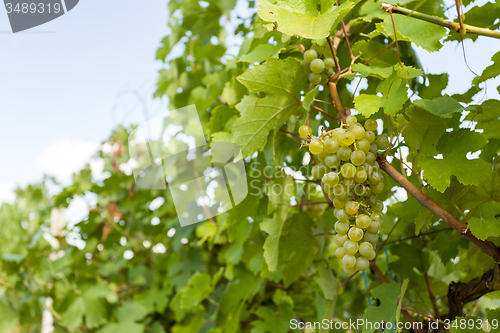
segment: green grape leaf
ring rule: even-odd
[[[397,299],[401,297],[402,290],[401,290],[397,282],[390,282],[392,283],[383,284],[373,289],[370,294],[381,302],[379,306],[368,306],[364,312],[363,319],[367,322],[375,323],[383,321],[386,322],[394,322],[398,316],[398,307],[396,304]],[[365,333],[371,333],[377,330],[373,327],[371,328],[364,325],[362,332]],[[382,332],[391,332],[391,329],[386,329]]]
[[[430,112],[415,106],[411,106],[406,110],[406,114],[409,120],[408,125],[403,132],[404,139],[413,152],[419,153],[421,157],[428,156],[434,156],[438,154],[437,144],[442,136],[446,133],[446,129],[450,127],[452,122],[448,119],[444,119]]]
[[[300,277],[312,263],[312,259],[314,256],[314,246],[316,241],[312,235],[313,234],[312,225],[309,217],[306,213],[302,213],[291,216],[284,224],[281,238],[279,244],[279,254],[280,260],[284,265],[282,272],[283,277],[286,288]]]
[[[244,95],[248,93],[248,89],[244,86],[235,78],[230,81],[226,82],[221,95],[221,101],[228,104],[232,108],[242,99]]]
[[[477,213],[477,217],[473,217],[469,219],[468,225],[473,235],[482,240],[486,240],[487,237],[493,236],[497,237],[500,233],[500,221],[498,217],[500,214],[500,203],[492,201],[484,204],[479,207]]]
[[[308,112],[313,102],[317,92],[318,88],[318,86],[316,86],[306,94],[302,102],[303,109],[304,108]]]
[[[332,301],[336,300],[338,293],[338,282],[335,278],[331,269],[324,263],[322,263],[317,267],[318,271],[318,276],[314,279],[320,287],[323,292],[325,298]]]
[[[478,80],[485,81],[489,79],[493,78],[499,75],[500,75],[500,52],[498,52],[492,56],[491,60],[493,64],[487,67],[483,72],[479,78],[478,76]]]
[[[215,133],[224,131],[225,124],[228,122],[231,117],[239,115],[237,110],[226,105],[219,105],[212,110],[210,119],[207,125],[207,129],[209,130],[209,134],[213,134]]]
[[[102,327],[101,329],[97,330],[97,333],[143,333],[145,328],[144,324],[140,324],[132,322],[122,322],[120,323],[110,323]]]
[[[232,133],[224,132],[217,132],[219,133],[214,133],[211,135],[212,141],[213,142],[232,142],[233,136],[233,134]]]
[[[442,46],[440,40],[447,35],[447,31],[444,27],[431,23],[408,16],[396,14],[393,14],[394,23],[397,33],[397,37],[398,41],[405,41],[412,42],[430,52],[438,51]],[[390,16],[387,16],[383,23],[376,24],[377,30],[382,33],[393,38],[394,38],[394,30],[393,23]]]
[[[275,182],[270,182],[269,189],[269,200],[268,214],[274,213],[272,218],[266,218],[260,225],[261,230],[267,233],[268,235],[264,244],[264,257],[269,268],[269,271],[273,272],[278,269],[279,247],[280,239],[282,235],[284,223],[290,208],[290,199],[293,193],[294,183],[293,179],[289,176],[282,174],[282,176],[276,178]]]
[[[382,3],[385,1],[375,0],[368,0],[360,7],[359,14],[360,15],[362,20],[366,22],[370,22],[375,18],[379,19],[384,20],[389,14],[382,9]]]
[[[15,332],[19,330],[15,329],[19,322],[19,314],[15,311],[4,301],[0,301],[0,332]]]
[[[188,309],[194,308],[200,304],[212,291],[210,275],[202,273],[194,276],[190,278],[188,284],[182,289],[181,294],[180,304],[181,308]]]
[[[432,187],[441,192],[450,186],[450,177],[453,176],[457,177],[458,181],[465,185],[478,185],[487,179],[491,171],[491,164],[488,163],[481,159],[467,159],[466,154],[470,152],[475,152],[485,145],[487,141],[481,134],[467,130],[462,136],[454,140],[451,133],[447,133],[441,137],[438,146],[439,151],[443,153],[443,159],[437,159],[433,157],[425,157],[420,160],[419,164],[424,171],[424,177]]]
[[[237,78],[244,85],[258,94],[265,93],[265,97],[259,97],[255,95],[246,96],[236,107],[240,112],[242,116],[233,124],[234,142],[238,144],[242,150],[244,157],[250,156],[255,152],[264,148],[270,131],[277,131],[289,117],[300,105],[300,88],[306,80],[306,74],[300,62],[293,58],[282,60],[270,58],[265,63],[247,71]]]
[[[319,39],[327,37],[330,33],[330,30],[339,23],[342,18],[353,8],[354,2],[346,1],[339,6],[336,6],[334,1],[322,1],[320,10],[318,10],[316,2],[308,1],[280,0],[275,1],[265,0],[259,2],[259,15],[265,22],[273,22],[268,25],[268,29],[272,30],[276,29],[281,32],[293,36],[300,36],[312,39]]]
[[[409,67],[407,72],[397,65],[392,68],[392,74],[382,81],[377,88],[378,95],[362,94],[354,98],[355,107],[360,113],[366,117],[368,117],[377,112],[380,108],[384,108],[384,113],[393,116],[400,110],[408,98],[407,91],[407,79],[418,76],[422,73],[420,70]],[[380,70],[378,75],[381,75]],[[387,73],[381,72],[385,75]]]
[[[277,45],[267,44],[260,44],[254,49],[250,52],[243,55],[239,57],[238,61],[243,62],[254,63],[259,62],[259,63],[264,61],[270,57],[276,58],[280,51],[284,49],[284,43],[278,43]]]
[[[441,74],[426,74],[424,77],[424,82],[417,84],[419,96],[424,99],[431,99],[436,98],[442,96],[442,92],[448,85],[448,80],[449,76],[446,72]],[[462,100],[458,100],[462,102]]]
[[[474,118],[473,120],[477,122],[476,129],[483,129],[483,134],[486,139],[491,139],[493,138],[500,139],[500,101],[496,100],[489,100],[484,103],[484,107],[482,108],[480,113],[476,115],[476,111],[471,111],[471,112],[466,119],[471,120],[473,116]]]
[[[426,99],[418,100],[414,101],[414,105],[418,106],[431,112],[432,113],[444,118],[451,118],[453,113],[463,111],[464,107],[449,95],[446,94],[441,97],[438,97],[430,100]]]

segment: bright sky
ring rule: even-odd
[[[53,175],[64,181],[68,181],[72,173],[82,167],[99,145],[120,122],[142,122],[141,104],[131,95],[123,95],[124,91],[137,90],[145,99],[150,116],[165,110],[165,103],[152,98],[158,71],[164,64],[155,60],[155,52],[163,36],[167,33],[166,22],[167,17],[166,0],[154,1],[86,0],[79,3],[72,11],[53,21],[25,32],[12,35],[5,10],[0,8],[0,106],[0,170],[0,201],[13,200],[12,189],[41,179],[44,173]],[[441,51],[431,54],[419,49],[418,53],[425,70],[430,73],[450,72],[450,85],[445,92],[450,94],[467,91],[473,76],[465,66],[461,49],[455,43],[446,45]],[[465,43],[469,64],[478,74],[490,64],[491,56],[500,49],[500,40],[481,37],[474,43],[469,41]],[[500,81],[488,82],[488,98],[498,98],[497,86]]]

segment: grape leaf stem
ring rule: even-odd
[[[460,23],[447,21],[438,17],[433,16],[418,12],[405,8],[394,5],[383,3],[382,5],[382,9],[388,12],[391,11],[394,13],[396,13],[408,16],[431,23],[445,27],[455,32],[460,33],[461,28]],[[500,32],[474,26],[463,24],[463,28],[467,34],[468,33],[485,36],[500,39]]]
[[[495,260],[496,264],[500,262],[500,249],[495,246],[491,241],[483,241],[475,237],[465,223],[459,220],[449,213],[416,187],[396,170],[383,156],[379,156],[377,160],[382,170],[383,170],[420,203],[420,204],[428,209],[447,223],[462,235],[474,244],[485,253]]]

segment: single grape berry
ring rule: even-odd
[[[346,123],[347,125],[351,125],[353,123],[357,122],[357,118],[355,116],[351,115],[346,118]]]
[[[334,172],[329,172],[323,176],[322,180],[324,184],[329,186],[332,187],[337,184],[338,184],[339,180],[338,174]]]
[[[368,242],[372,244],[374,244],[378,241],[379,237],[378,234],[367,232],[364,235],[364,239]]]
[[[355,173],[356,173],[356,169],[354,165],[350,163],[345,163],[341,168],[341,174],[346,178],[350,178],[354,177]]]
[[[379,213],[383,211],[384,207],[384,205],[382,201],[378,200],[373,204],[372,209],[375,212],[379,212]]]
[[[317,139],[313,139],[309,144],[309,152],[310,150],[311,154],[316,155],[320,154],[323,150],[323,142]]]
[[[345,209],[346,213],[350,215],[356,215],[358,211],[359,207],[359,203],[355,201],[348,201],[346,204]]]
[[[335,256],[339,259],[343,259],[343,258],[347,253],[343,247],[338,247],[335,251]]]
[[[337,246],[342,247],[345,242],[346,241],[348,240],[348,236],[347,235],[343,235],[337,234],[334,237],[334,242],[335,242]]]
[[[325,58],[324,60],[325,68],[328,69],[333,69],[333,68],[335,64],[333,59],[331,58]]]
[[[302,125],[299,129],[299,135],[304,138],[308,138],[311,134],[312,136],[312,129],[307,125]]]
[[[343,271],[348,275],[353,275],[356,271],[356,269],[354,268],[349,268],[345,266],[343,266]]]
[[[343,146],[338,149],[337,154],[338,158],[342,161],[347,161],[350,159],[352,152],[351,148],[344,146]]]
[[[327,155],[325,158],[325,165],[330,168],[336,168],[340,166],[340,160],[336,154],[330,154],[332,155]]]
[[[360,271],[365,271],[369,269],[370,263],[369,265],[369,260],[365,258],[361,257],[360,257],[356,259],[356,264],[355,269],[356,269]]]
[[[379,154],[378,153],[378,146],[374,143],[372,143],[370,147],[370,152],[374,154],[375,155]]]
[[[336,209],[343,209],[345,207],[346,201],[342,200],[337,197],[335,197],[333,201],[333,204]]]
[[[349,131],[353,133],[355,137],[355,139],[359,140],[363,138],[365,135],[365,130],[360,126],[351,126],[349,129]]]
[[[359,253],[364,256],[369,256],[374,249],[373,248],[372,244],[368,242],[362,242],[359,246]]]
[[[381,193],[384,189],[385,187],[383,182],[381,182],[379,183],[371,186],[371,188],[373,193],[377,194]]]
[[[347,268],[354,268],[356,265],[356,257],[352,256],[354,255],[346,254],[342,259],[342,261],[343,265]]]
[[[352,132],[348,131],[349,132],[345,132],[340,136],[339,141],[340,145],[343,146],[348,146],[352,145],[355,141],[355,136]]]
[[[329,78],[330,77],[336,72],[332,69],[328,69],[327,71],[326,69],[326,74]]]
[[[325,173],[329,171],[327,167],[325,165],[319,164],[312,167],[312,177],[315,179],[321,179],[324,175]]]
[[[335,209],[334,212],[336,213],[335,216],[339,221],[347,221],[349,220],[349,216],[345,211],[344,209]]]
[[[378,213],[372,213],[372,215],[370,217],[372,221],[376,221],[382,224],[383,218],[382,214]]]
[[[326,138],[324,142],[324,150],[329,154],[333,154],[337,152],[340,146],[339,142],[336,139],[332,138]]]
[[[317,52],[315,50],[311,49],[304,53],[304,60],[308,63],[310,63],[318,57]]]
[[[379,150],[386,150],[388,147],[389,149],[390,144],[389,140],[387,136],[382,134],[375,140],[375,142]]]
[[[366,155],[366,160],[365,162],[369,164],[371,166],[375,163],[376,159],[376,156],[371,152],[367,152]]]
[[[359,184],[366,182],[367,178],[367,172],[363,169],[359,170],[357,170],[355,175],[354,178],[355,182]],[[364,195],[364,189],[362,195]]]
[[[370,226],[371,222],[371,220],[369,216],[365,214],[361,214],[356,217],[356,226],[359,228],[365,229]]]
[[[314,85],[318,85],[320,83],[321,79],[321,75],[316,73],[310,73],[309,75],[309,79],[310,83]]]
[[[332,138],[336,138],[335,139],[339,140],[340,136],[345,132],[345,130],[339,127],[333,130],[331,134]]]
[[[372,119],[367,119],[365,122],[364,126],[367,131],[375,131],[377,129],[378,125],[376,120]]]
[[[378,233],[378,232],[380,228],[380,223],[375,221],[372,221],[369,227],[367,228],[367,232],[374,233],[374,234]]]
[[[362,229],[357,227],[352,227],[348,232],[349,239],[354,242],[359,242],[363,237],[364,233]],[[369,228],[367,229],[370,229],[371,228],[374,223],[379,223],[377,222],[372,222]],[[372,232],[370,230],[368,231]]]
[[[334,226],[335,230],[338,234],[343,235],[347,234],[347,233],[349,229],[349,223],[344,221],[337,221]]]
[[[343,246],[347,253],[351,255],[355,255],[358,251],[359,247],[358,242],[357,242],[350,240],[346,240]]]
[[[325,64],[324,64],[323,60],[319,59],[313,59],[311,63],[311,71],[314,73],[320,74],[325,68]]]
[[[365,163],[366,157],[365,153],[364,152],[360,150],[355,150],[357,151],[352,152],[350,159],[353,165],[354,164],[356,166],[360,166]]]
[[[376,138],[376,136],[374,132],[370,131],[366,131],[365,134],[364,140],[365,138],[370,144],[374,142]]]

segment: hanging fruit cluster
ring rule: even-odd
[[[312,85],[319,85],[317,84],[325,85],[328,83],[328,79],[334,74],[334,69],[335,64],[333,58],[322,58],[314,49],[310,49],[304,52],[304,56],[303,67],[312,72],[309,75],[309,80]]]
[[[376,158],[380,150],[386,150],[390,145],[389,138],[385,135],[376,136],[375,132],[378,126],[376,120],[368,119],[362,126],[355,116],[347,116],[346,123],[323,134],[317,138],[312,136],[312,129],[306,125],[299,127],[299,136],[311,139],[308,145],[310,154],[317,156],[319,163],[312,168],[312,176],[316,179],[321,179],[323,188],[335,207],[334,216],[337,220],[335,227],[336,234],[334,240],[338,247],[335,252],[336,257],[342,260],[344,271],[348,274],[352,274],[358,270],[363,271],[369,269],[369,260],[373,260],[376,256],[375,247],[379,237],[378,232],[383,221],[381,213],[385,206],[376,196],[384,190],[384,178],[380,171]]]

